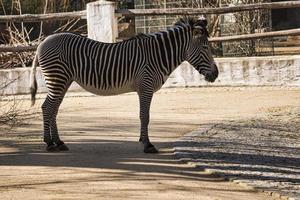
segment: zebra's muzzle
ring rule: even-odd
[[[219,72],[217,66],[215,65],[213,65],[212,70],[211,72],[208,72],[204,74],[205,78],[206,81],[210,82],[214,82],[218,76]]]
[[[211,73],[207,73],[205,76],[205,80],[209,82],[214,82],[217,77]]]

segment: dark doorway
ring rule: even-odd
[[[291,8],[287,9],[276,9],[272,10],[271,15],[272,13],[272,28],[274,31],[288,29],[300,28],[300,8]],[[279,2],[283,0],[281,0],[272,0],[272,2]]]

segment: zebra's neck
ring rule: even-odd
[[[155,53],[159,59],[158,63],[165,75],[169,75],[185,60],[186,54],[188,48],[192,37],[190,28],[186,26],[187,27],[179,26],[174,27],[169,29],[170,30],[160,32],[153,34],[154,38],[154,46],[157,47],[152,50],[148,51],[155,51]],[[150,60],[152,57],[150,54]]]

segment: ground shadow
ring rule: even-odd
[[[298,141],[299,132],[295,130],[298,125],[291,122],[289,124],[281,122],[280,120],[250,119],[252,120],[241,120],[226,122],[214,125],[214,127],[206,132],[202,133],[195,137],[193,141],[185,141],[177,142],[176,145],[181,152],[180,157],[193,158],[194,162],[202,169],[208,169],[212,170],[218,174],[241,180],[246,180],[250,183],[265,190],[275,191],[279,192],[284,191],[291,191],[291,195],[300,195],[299,191],[300,175],[300,149],[297,145]]]

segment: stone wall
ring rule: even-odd
[[[230,58],[221,58],[215,59],[220,72],[218,79],[213,83],[209,83],[205,81],[203,76],[193,69],[188,63],[184,63],[172,73],[170,77],[165,84],[164,87],[188,87],[211,86],[295,86],[300,87],[300,55],[293,56],[258,57]],[[19,69],[5,70],[0,70],[0,88],[10,80],[16,80],[7,87],[1,90],[2,94],[24,94],[29,93],[30,72],[30,68],[17,68]],[[39,68],[37,68],[37,72],[38,92],[46,92],[45,84]],[[79,91],[82,89],[74,82],[68,91]]]

